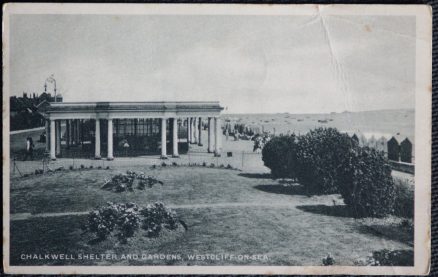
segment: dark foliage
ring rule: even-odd
[[[149,205],[140,211],[141,215],[143,216],[142,225],[141,227],[147,232],[147,237],[154,237],[158,236],[162,229],[165,228],[169,230],[173,230],[177,229],[179,221],[174,211],[168,208],[161,202],[157,202]],[[184,225],[185,229],[188,227]]]
[[[98,240],[103,240],[114,234],[122,243],[127,243],[128,239],[134,236],[137,230],[141,227],[146,233],[147,237],[157,237],[163,229],[174,230],[178,228],[178,224],[183,222],[183,226],[187,231],[187,225],[183,221],[179,219],[174,211],[166,207],[162,202],[157,202],[150,204],[143,208],[134,203],[120,203],[116,204],[109,202],[107,204],[96,209],[90,212],[88,216],[87,221],[83,229],[89,232],[96,234]]]
[[[373,257],[378,263],[378,265],[383,266],[413,266],[414,254],[412,250],[392,250],[384,249],[382,250],[373,252]]]
[[[139,208],[135,203],[115,204],[108,202],[107,205],[100,207],[89,213],[86,226],[86,230],[96,234],[98,239],[102,240],[108,237],[114,231],[119,231],[116,235],[122,243],[126,243],[127,238],[132,237],[140,225]]]
[[[297,174],[300,183],[306,187],[306,189],[312,192],[326,194],[338,192],[339,182],[337,173],[339,167],[344,161],[352,149],[359,147],[356,141],[352,139],[346,134],[342,134],[334,128],[317,128],[304,135],[298,137],[298,141],[297,160],[299,163]]]
[[[382,217],[393,212],[395,193],[394,183],[391,174],[391,169],[389,164],[383,153],[367,147],[358,147],[350,149],[347,156],[341,163],[337,171],[339,191],[343,198],[346,205],[348,205],[356,217]]]
[[[404,183],[400,180],[395,180],[395,190],[394,211],[394,215],[406,218],[413,219],[414,213],[414,188],[409,185]]]
[[[297,143],[296,136],[293,134],[289,136],[280,136],[272,138],[263,148],[262,153],[262,159],[265,165],[266,166],[271,169],[271,173],[273,178],[295,178],[297,174],[297,168],[298,164],[297,157]]]
[[[262,155],[265,165],[271,169],[271,173],[274,178],[296,178],[308,194],[321,194],[340,193],[352,216],[359,217],[365,217],[369,216],[378,217],[384,216],[394,212],[394,201],[396,197],[396,193],[389,163],[382,152],[366,147],[360,147],[355,139],[350,138],[347,134],[342,134],[334,128],[318,128],[298,137],[294,135],[273,137],[263,148]],[[408,192],[400,188],[397,195],[399,202],[397,208],[397,214],[409,217],[409,212],[413,212],[413,202]]]

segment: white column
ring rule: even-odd
[[[107,143],[108,147],[107,145],[108,153],[107,158],[108,160],[112,160],[114,159],[113,154],[113,121],[112,119],[108,119],[108,132],[107,137],[108,135]]]
[[[193,139],[192,138],[192,118],[188,118],[187,125],[188,139],[188,143],[191,144]]]
[[[187,143],[190,144],[191,137],[190,136],[191,132],[190,123],[190,118],[187,118]]]
[[[70,131],[71,127],[70,124],[70,120],[66,120],[66,128],[65,135],[66,145],[68,149],[70,145]]]
[[[198,143],[197,132],[197,119],[195,116],[193,119],[193,143],[196,144]]]
[[[74,131],[74,120],[68,120],[70,121],[69,124],[70,124],[69,133],[70,144],[73,146],[75,144]]]
[[[79,143],[79,124],[78,126],[79,119],[77,119],[74,121],[75,131],[75,142],[77,146]]]
[[[66,142],[68,146],[69,144],[69,147],[72,143],[72,131],[71,120],[66,120]],[[68,125],[68,129],[67,127]]]
[[[56,127],[55,120],[50,120],[50,156],[52,160],[56,160]]]
[[[45,120],[45,129],[46,135],[45,133],[46,137],[46,151],[50,151],[50,124],[49,120]]]
[[[62,133],[61,126],[61,120],[56,120],[56,150],[56,154],[58,157],[61,153],[61,131]]]
[[[76,125],[77,131],[77,141],[76,139],[77,144],[80,144],[81,138],[81,119],[78,119],[77,122],[77,127]]]
[[[100,119],[96,118],[95,123],[95,159],[101,159],[101,152],[100,135]]]
[[[220,123],[220,119],[221,118],[217,117],[215,119],[215,153],[214,153],[216,157],[220,157],[221,155],[221,136],[222,136]]]
[[[167,148],[166,150],[167,145],[166,140],[167,142],[166,135],[166,118],[162,118],[161,121],[161,157],[162,159],[166,159],[167,157]]]
[[[208,151],[209,153],[213,153],[214,152],[214,148],[213,143],[214,142],[213,135],[213,130],[214,132],[213,125],[213,120],[210,116],[208,119]]]
[[[73,144],[76,145],[78,144],[78,139],[77,141],[78,136],[77,129],[77,120],[73,119],[71,123],[72,127],[73,135],[72,134]]]
[[[198,146],[203,146],[201,138],[202,128],[202,119],[203,118],[199,117],[198,122]]]
[[[178,122],[177,118],[173,118],[172,120],[173,126],[172,130],[173,132],[172,138],[173,138],[173,157],[179,157],[178,146]]]

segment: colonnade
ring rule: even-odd
[[[46,121],[46,134],[51,134],[46,136],[46,149],[50,151],[50,159],[55,160],[61,153],[61,120],[50,119]],[[172,140],[172,157],[179,157],[178,144],[178,120],[182,117],[173,117],[169,118],[161,118],[161,158],[165,160],[168,156],[167,151],[167,119],[169,119],[172,132],[171,134]],[[207,140],[207,151],[217,156],[221,156],[221,140],[222,132],[221,128],[220,117],[208,117]],[[113,118],[107,119],[95,119],[95,159],[101,159],[100,120],[107,120],[107,134],[107,159],[110,160],[114,159],[113,148]],[[202,129],[202,117],[186,117],[187,127],[187,143],[203,146]],[[81,139],[82,131],[81,125],[82,119],[65,119],[66,125],[65,139],[67,147],[78,144]]]

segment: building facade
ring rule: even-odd
[[[197,144],[202,146],[204,141],[202,134],[203,129],[207,131],[206,140],[208,152],[213,153],[217,156],[221,156],[221,138],[222,134],[220,118],[220,113],[223,109],[218,102],[57,102],[53,102],[45,109],[46,129],[47,136],[46,147],[52,161],[61,156],[63,151],[67,152],[74,147],[80,147],[83,151],[94,152],[94,158],[101,159],[103,151],[108,160],[114,159],[115,153],[124,153],[125,157],[129,153],[145,154],[158,152],[164,160],[169,154],[173,157],[179,157],[181,145]]]

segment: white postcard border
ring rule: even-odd
[[[428,274],[430,265],[431,184],[431,135],[432,117],[431,113],[432,79],[432,55],[431,40],[432,36],[431,7],[424,5],[274,5],[224,4],[63,4],[10,3],[3,6],[3,86],[3,227],[3,238],[4,268],[6,273],[35,274],[157,274],[346,274],[369,275],[409,275]],[[415,148],[416,167],[415,182],[415,240],[414,248],[415,262],[413,267],[389,267],[317,266],[9,266],[10,239],[9,216],[9,175],[10,171],[9,156],[9,37],[9,16],[13,14],[112,14],[116,15],[155,14],[256,15],[306,15],[325,16],[348,15],[409,15],[416,16],[416,63]]]

